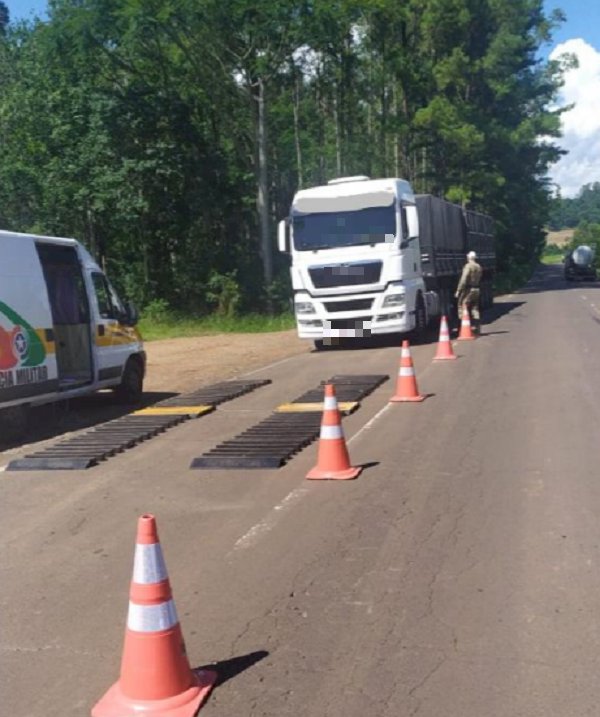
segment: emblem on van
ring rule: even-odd
[[[18,367],[33,367],[42,364],[46,357],[46,351],[42,342],[33,327],[21,316],[6,304],[0,301],[0,370]]]

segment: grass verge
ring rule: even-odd
[[[174,338],[210,335],[226,333],[258,333],[284,331],[294,328],[295,322],[293,314],[288,313],[272,316],[257,314],[250,314],[232,317],[225,317],[215,315],[197,318],[180,315],[174,314],[164,314],[159,317],[143,316],[138,324],[138,328],[145,341]]]

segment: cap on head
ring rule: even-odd
[[[474,251],[469,251],[467,255],[467,259],[471,260],[475,260],[477,257],[476,252]]]

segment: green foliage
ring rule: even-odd
[[[600,223],[600,181],[583,186],[575,198],[563,198],[559,195],[552,200],[549,222],[549,228],[556,230],[576,227],[582,222]]]
[[[547,264],[556,264],[561,263],[565,254],[565,248],[560,246],[556,244],[551,243],[545,245],[542,254],[540,258],[541,262]]]
[[[534,266],[530,263],[522,263],[518,262],[513,259],[509,259],[506,270],[497,273],[494,277],[494,291],[495,295],[501,295],[511,293],[516,290],[522,288],[531,277],[533,272]]]
[[[258,186],[262,168],[261,196],[272,238],[276,221],[285,215],[295,190],[343,174],[406,177],[418,191],[442,195],[496,217],[500,271],[513,275],[515,266],[529,265],[542,253],[549,203],[546,168],[561,155],[554,141],[559,135],[560,111],[552,110],[565,62],[540,63],[537,51],[561,17],[544,15],[542,0],[280,0],[77,0],[52,0],[48,20],[9,26],[3,1],[0,10],[0,225],[12,229],[78,237],[107,268],[115,284],[160,324],[160,311],[224,317],[266,309],[288,310],[289,268],[283,256],[273,256],[273,280],[266,280],[275,242],[265,243],[265,225],[257,215]],[[265,111],[263,164],[259,166],[259,87]],[[585,202],[597,195],[595,185],[585,192]]]
[[[145,306],[141,314],[141,321],[145,322],[147,325],[154,324],[164,324],[169,322],[172,317],[172,313],[169,306],[168,302],[163,299],[154,299]]]
[[[230,318],[236,315],[241,298],[241,294],[239,285],[235,277],[235,272],[228,274],[221,274],[215,271],[212,271],[206,283],[206,299],[212,307],[217,315],[221,317],[225,316]]]

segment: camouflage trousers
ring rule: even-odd
[[[479,326],[480,322],[480,313],[479,308],[480,292],[479,288],[473,288],[468,290],[465,294],[461,294],[458,301],[459,313],[459,320],[462,318],[465,306],[470,314],[471,318],[476,326]]]

